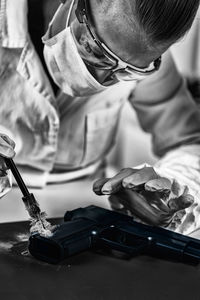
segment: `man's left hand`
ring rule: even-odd
[[[145,223],[151,225],[167,227],[174,218],[178,224],[185,213],[185,209],[192,205],[194,201],[193,197],[190,195],[186,186],[182,187],[175,181],[171,181],[164,177],[159,176],[152,167],[145,167],[141,169],[134,169],[130,168],[122,169],[118,174],[111,178],[106,178],[98,180],[94,183],[93,188],[94,192],[99,195],[109,195],[109,201],[112,209],[119,212],[135,216]]]

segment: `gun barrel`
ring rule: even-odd
[[[108,232],[101,233],[103,239],[107,234],[107,244],[109,244],[109,240],[114,238],[115,236],[119,239],[121,235],[121,247],[124,252],[131,253],[131,249],[136,250],[135,243],[138,238],[143,239],[140,246],[143,251],[143,253],[156,255],[171,259],[172,258],[183,261],[191,263],[195,263],[199,262],[200,258],[200,241],[196,239],[173,232],[162,228],[141,224],[133,221],[129,222],[121,222],[121,221],[116,224],[115,229],[115,235],[111,231],[108,235]]]

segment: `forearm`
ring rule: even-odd
[[[188,90],[185,82],[178,72],[169,53],[165,58],[162,69],[154,76],[143,82],[139,83],[134,94],[131,102],[137,113],[138,118],[143,129],[152,134],[153,147],[154,153],[159,156],[162,156],[172,149],[174,149],[182,145],[200,144],[200,111]]]

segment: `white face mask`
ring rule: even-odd
[[[66,25],[66,28],[55,36],[49,39],[49,29],[42,39],[45,45],[44,48],[44,56],[47,67],[53,79],[57,85],[61,88],[63,92],[72,96],[86,96],[95,94],[102,91],[106,89],[107,87],[100,84],[91,74],[88,70],[78,52],[70,27]],[[54,19],[53,19],[49,26],[50,27]],[[56,18],[57,11],[54,17]]]

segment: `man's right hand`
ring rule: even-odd
[[[15,150],[14,152],[15,145],[14,141],[10,139],[7,135],[3,134],[0,133],[0,177],[4,177],[8,168],[5,162],[4,157],[7,158],[13,158],[15,155]]]

